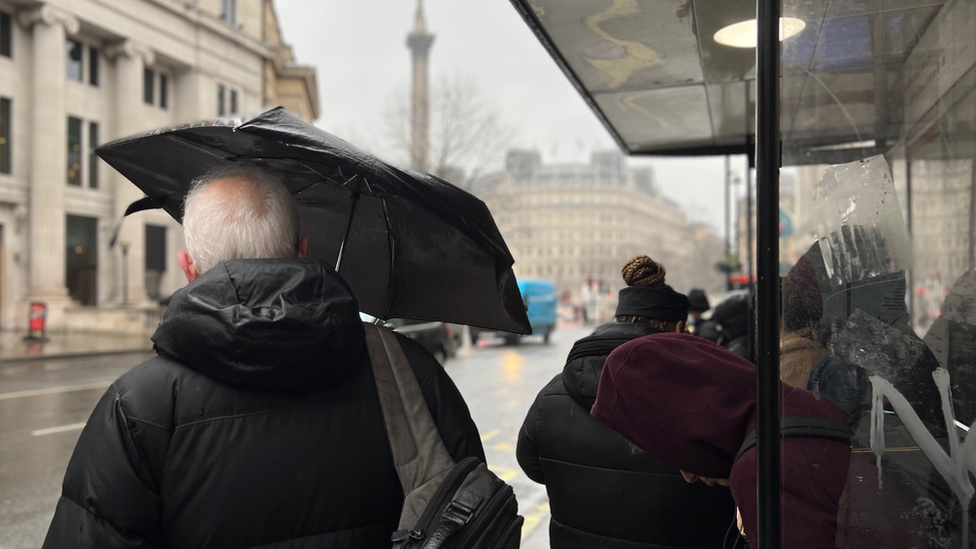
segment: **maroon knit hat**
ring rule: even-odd
[[[728,479],[734,458],[747,434],[755,414],[756,390],[755,366],[724,348],[705,339],[686,334],[662,333],[636,339],[617,348],[609,357],[603,370],[595,403],[591,415],[619,433],[639,447],[678,468],[702,476]]]
[[[704,477],[728,479],[750,540],[756,535],[756,454],[754,446],[735,461],[746,436],[755,429],[756,389],[756,366],[708,340],[685,334],[661,333],[635,339],[615,349],[606,362],[591,415],[649,453],[682,470]],[[833,440],[803,437],[782,439],[783,507],[784,547],[803,548],[834,547],[838,503],[846,482],[850,455],[850,443]],[[783,416],[821,418],[847,423],[848,416],[829,401],[816,399],[812,393],[780,383]]]
[[[704,477],[729,478],[734,460],[745,438],[755,428],[756,394],[756,366],[728,350],[705,339],[686,334],[662,333],[636,339],[617,348],[609,357],[603,370],[595,403],[591,415],[618,432],[639,447],[678,468]],[[781,384],[784,415],[828,418],[846,423],[847,416],[830,402],[816,399],[811,393]]]

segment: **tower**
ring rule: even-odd
[[[428,135],[429,121],[428,64],[428,55],[435,36],[427,31],[423,10],[423,0],[418,0],[415,16],[415,24],[413,30],[408,34],[406,43],[412,54],[411,132],[411,164],[414,169],[423,172],[429,171],[428,160],[429,139]]]

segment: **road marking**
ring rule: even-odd
[[[524,514],[524,521],[521,536],[522,540],[526,539],[550,512],[550,507],[548,501],[539,505],[530,513]]]
[[[78,423],[54,427],[31,431],[31,436],[41,436],[77,430],[84,429],[86,422]]]
[[[515,452],[516,448],[512,443],[503,442],[494,445],[490,447],[493,451],[494,450],[506,453],[511,453]]]
[[[114,381],[100,381],[89,383],[65,386],[51,387],[42,389],[28,390],[4,393],[0,393],[0,400],[38,396],[63,393],[83,390],[100,389],[109,387]]]
[[[489,468],[493,472],[504,482],[508,482],[521,474],[521,471],[517,469],[493,466]]]
[[[484,443],[499,435],[501,430],[495,429],[483,434],[480,440]]]

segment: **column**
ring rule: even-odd
[[[143,97],[144,68],[154,62],[154,53],[149,47],[133,40],[126,40],[106,48],[106,56],[115,60],[116,78],[116,107],[115,118],[116,138],[126,137],[149,129],[142,115],[145,108]],[[145,222],[141,215],[135,214],[124,220],[114,252],[118,260],[113,295],[116,302],[136,306],[143,306],[149,304],[145,288]],[[121,218],[129,204],[143,197],[144,193],[118,172],[114,174],[116,220]],[[128,250],[127,255],[123,255],[124,246]]]
[[[79,21],[68,13],[47,4],[18,14],[21,25],[33,29],[34,62],[32,88],[31,138],[29,204],[29,277],[29,299],[47,302],[49,306],[49,327],[57,329],[65,306],[69,304],[66,282],[66,219],[65,206],[67,138],[67,116],[65,102],[66,80],[66,35],[79,32]]]

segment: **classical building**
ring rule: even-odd
[[[53,0],[48,2],[0,0],[0,328],[23,328],[29,301],[47,302],[49,329],[141,331],[152,327],[159,310],[154,303],[186,283],[174,258],[184,242],[180,226],[162,212],[145,212],[126,219],[117,246],[108,247],[116,225],[127,205],[142,196],[138,190],[93,154],[100,144],[142,131],[221,116],[234,116],[281,104],[307,121],[318,117],[315,69],[296,64],[290,47],[283,42],[271,0]]]
[[[526,151],[509,151],[505,171],[479,178],[470,190],[485,201],[492,213],[516,260],[514,269],[518,277],[552,279],[561,295],[568,294],[575,299],[585,280],[601,281],[610,289],[622,287],[621,268],[630,257],[645,253],[666,266],[670,283],[681,292],[697,287],[713,291],[721,289],[722,279],[714,267],[723,255],[723,243],[708,226],[689,222],[679,206],[661,194],[654,183],[653,173],[649,168],[629,169],[623,155],[616,151],[593,152],[590,164],[542,164],[538,153]]]

